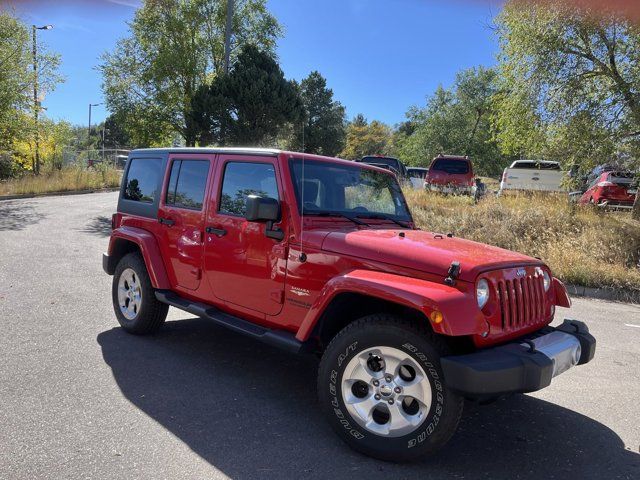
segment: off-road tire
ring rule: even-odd
[[[454,434],[462,414],[464,399],[447,388],[440,364],[440,357],[449,353],[448,345],[428,328],[389,314],[376,314],[364,317],[349,324],[334,337],[324,352],[320,362],[317,387],[320,405],[330,424],[339,436],[352,448],[366,455],[390,462],[402,462],[420,459],[440,449]],[[431,407],[420,425],[406,435],[393,437],[379,435],[361,426],[348,411],[342,395],[342,379],[347,364],[357,355],[371,348],[380,346],[395,348],[407,354],[423,369],[429,382],[432,396]]]
[[[168,305],[157,300],[154,289],[151,283],[144,260],[138,252],[133,252],[124,256],[118,263],[114,273],[112,285],[112,298],[114,310],[118,321],[124,330],[130,333],[140,335],[153,333],[162,327],[168,312]],[[130,319],[125,317],[120,308],[118,294],[118,289],[120,277],[127,269],[133,270],[139,280],[141,295],[141,305],[134,318]]]

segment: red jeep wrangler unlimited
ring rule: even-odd
[[[550,328],[556,305],[567,307],[571,304],[564,287],[540,260],[494,247],[416,228],[395,176],[386,170],[365,164],[277,150],[275,149],[156,149],[132,151],[126,166],[108,250],[102,259],[105,272],[114,276],[112,294],[115,313],[123,329],[136,335],[159,330],[171,305],[286,350],[321,354],[317,386],[320,404],[335,431],[354,449],[377,458],[394,461],[409,460],[437,450],[455,433],[465,398],[488,399],[515,392],[531,392],[548,386],[554,376],[594,358],[595,341],[583,323],[568,319],[558,328]]]

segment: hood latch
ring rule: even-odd
[[[459,261],[453,261],[450,266],[447,273],[449,275],[444,279],[445,284],[450,286],[454,286],[459,275],[461,270]]]

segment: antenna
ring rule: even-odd
[[[303,250],[303,244],[304,222],[304,197],[305,175],[305,159],[303,154],[302,159],[302,164],[301,197],[300,220],[300,253],[299,258],[300,262],[306,262],[306,255]]]
[[[304,199],[305,177],[305,163],[304,148],[305,124],[306,122],[303,118],[302,131],[302,161],[301,184],[301,189],[300,222],[300,250],[299,261],[304,263],[306,260],[306,255],[303,250],[303,243],[304,221]]]

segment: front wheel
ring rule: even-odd
[[[337,434],[354,449],[372,457],[395,462],[413,460],[434,452],[444,445],[456,430],[462,411],[463,399],[446,388],[440,362],[440,355],[446,353],[447,347],[439,338],[429,331],[392,315],[372,315],[358,320],[345,327],[331,342],[324,353],[319,367],[318,392],[321,406]]]

